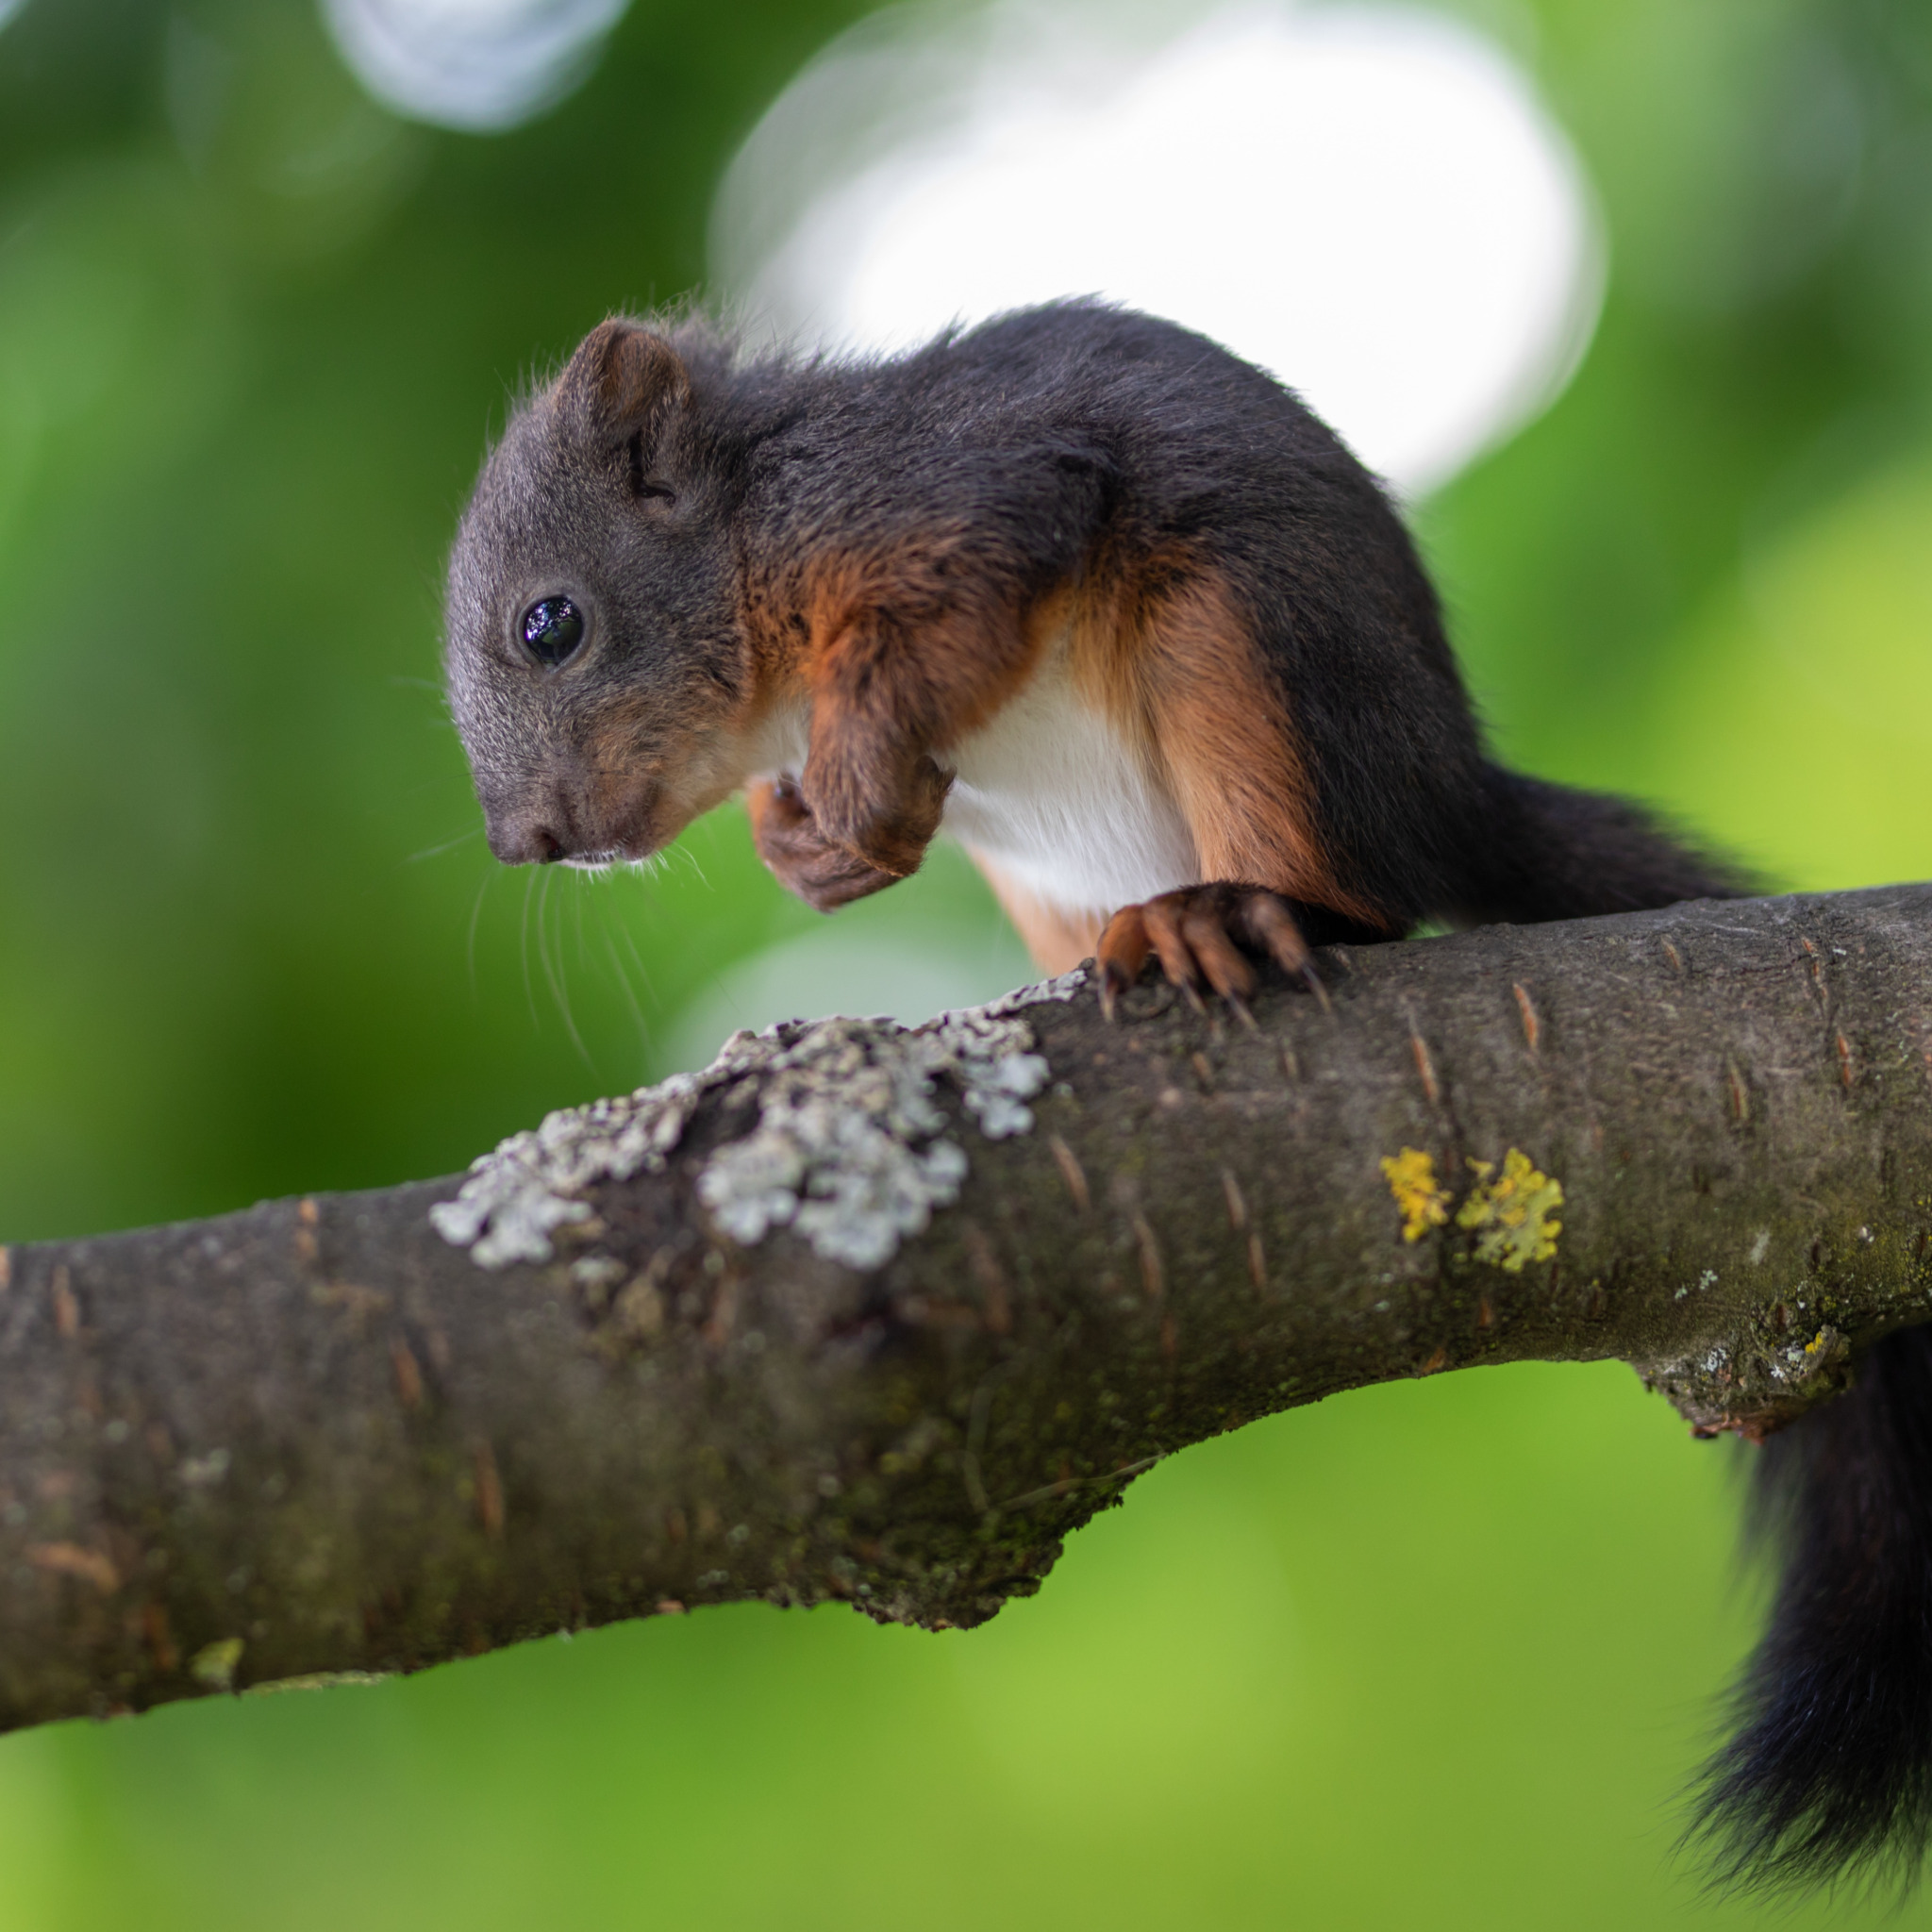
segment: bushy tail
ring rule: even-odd
[[[1699,897],[1736,897],[1754,889],[1742,873],[1699,852],[1638,806],[1618,797],[1562,787],[1491,766],[1486,774],[1490,803],[1482,836],[1472,842],[1456,916],[1476,923],[1502,921],[1523,924],[1642,909]]]
[[[1718,1882],[1773,1890],[1840,1878],[1914,1880],[1932,1828],[1932,1325],[1899,1330],[1872,1346],[1860,1364],[1856,1388],[1765,1443],[1756,1474],[1753,1527],[1781,1549],[1783,1565],[1772,1621],[1736,1691],[1739,1730],[1705,1770],[1692,1836],[1715,1851]]]

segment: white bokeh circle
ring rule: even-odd
[[[1531,417],[1563,386],[1587,343],[1602,293],[1602,250],[1589,186],[1569,143],[1513,59],[1466,25],[1414,8],[1243,7],[1164,36],[1146,15],[1005,3],[960,27],[958,15],[901,16],[836,42],[776,102],[732,165],[713,216],[713,265],[750,316],[784,334],[842,347],[902,348],[950,324],[1066,293],[1099,293],[1196,327],[1290,382],[1399,491],[1425,491]]]
[[[375,98],[408,118],[468,132],[500,132],[521,124],[560,99],[587,75],[608,32],[625,11],[629,0],[322,0],[323,18],[344,61]]]

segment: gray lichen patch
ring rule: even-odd
[[[1071,999],[1086,982],[1078,970],[980,1009],[950,1013],[912,1029],[885,1019],[841,1019],[734,1034],[709,1067],[624,1097],[551,1114],[535,1132],[515,1135],[475,1163],[458,1196],[429,1210],[437,1232],[488,1268],[552,1258],[554,1229],[591,1215],[583,1194],[597,1182],[662,1169],[706,1093],[738,1086],[759,1108],[755,1127],[713,1152],[698,1179],[698,1191],[720,1231],[741,1245],[756,1245],[774,1226],[791,1225],[824,1257],[861,1270],[878,1267],[959,1192],[969,1163],[938,1100],[941,1081],[952,1086],[981,1135],[994,1141],[1031,1129],[1030,1100],[1050,1076],[1021,1011],[1041,1001]]]
[[[476,1160],[456,1199],[431,1207],[429,1217],[438,1233],[454,1245],[469,1247],[479,1265],[493,1270],[518,1261],[545,1262],[553,1257],[552,1232],[558,1226],[590,1219],[591,1210],[580,1195],[596,1182],[661,1170],[704,1094],[739,1070],[724,1066],[741,1034],[711,1067],[625,1096],[551,1113],[536,1130],[514,1135]]]
[[[1085,967],[1076,967],[1050,979],[1018,989],[1002,996],[988,1006],[974,1010],[985,1017],[994,1019],[1008,1016],[1033,1005],[1052,1002],[1064,1003],[1071,1001],[1090,981]]]
[[[750,1044],[766,1047],[756,1129],[713,1154],[698,1181],[698,1194],[723,1232],[742,1245],[756,1244],[775,1225],[791,1225],[823,1256],[857,1269],[874,1269],[893,1255],[903,1238],[924,1229],[934,1208],[954,1201],[969,1168],[965,1151],[944,1133],[948,1118],[936,1102],[937,1081],[953,1081],[983,1136],[998,1140],[1030,1129],[1034,1118],[1025,1102],[1047,1082],[1048,1069],[1024,1019],[977,1011],[950,1014],[909,1031],[888,1021],[832,1020],[788,1042],[767,1037]]]

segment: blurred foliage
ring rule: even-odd
[[[639,0],[586,89],[530,128],[487,141],[407,127],[366,101],[297,0],[30,0],[0,37],[0,1235],[23,1240],[216,1210],[265,1194],[444,1172],[546,1108],[663,1071],[684,1014],[712,1015],[734,963],[814,926],[758,869],[736,813],[718,814],[650,880],[534,879],[491,868],[435,687],[438,575],[454,516],[508,392],[606,311],[697,287],[710,185],[767,100],[857,5],[758,0],[709,11]],[[1076,1541],[1042,1594],[969,1636],[875,1630],[845,1612],[719,1611],[542,1644],[375,1690],[211,1704],[0,1741],[0,1927],[741,1924],[1747,1924],[1668,1869],[1673,1797],[1751,1623],[1731,1574],[1729,1463],[1611,1366],[1486,1373],[1356,1395],[1251,1428],[1164,1466]],[[1608,308],[1575,385],[1544,419],[1417,512],[1502,749],[1532,770],[1645,791],[1788,883],[1831,887],[1932,871],[1932,13],[1882,0],[1471,0],[1534,66],[1598,182],[1613,248]],[[977,883],[948,861],[857,912],[882,953],[938,947],[995,985],[1010,969]]]

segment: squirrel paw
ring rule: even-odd
[[[799,782],[801,803],[818,823],[822,842],[840,845],[864,865],[896,878],[916,873],[942,818],[953,777],[929,756],[909,754],[891,761],[883,754],[856,772],[852,758],[815,747]]]
[[[1102,934],[1095,954],[1103,1012],[1112,1020],[1119,998],[1136,983],[1151,951],[1158,956],[1167,977],[1198,1010],[1205,1010],[1201,988],[1204,979],[1249,1026],[1255,1024],[1247,1005],[1257,980],[1246,952],[1274,959],[1286,973],[1301,978],[1325,1006],[1326,996],[1301,931],[1288,905],[1273,891],[1254,886],[1219,882],[1178,890],[1118,910]]]
[[[795,782],[788,778],[756,780],[747,789],[746,798],[757,852],[783,887],[819,911],[828,912],[896,882],[898,874],[874,866],[844,846],[825,839]]]

